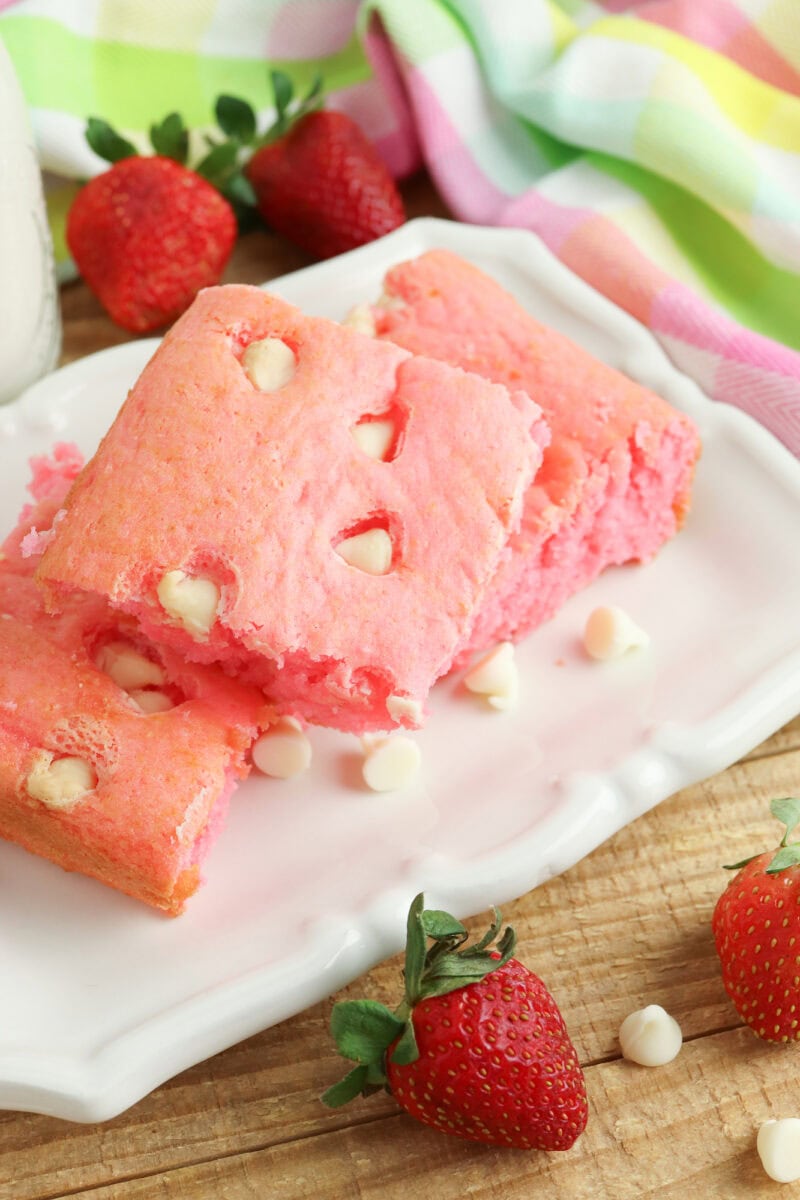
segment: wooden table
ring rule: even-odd
[[[405,1200],[583,1200],[657,1197],[661,1200],[746,1200],[778,1194],[763,1172],[754,1149],[758,1125],[769,1116],[800,1115],[800,1048],[762,1044],[741,1024],[723,992],[708,921],[727,877],[719,866],[770,845],[778,827],[768,814],[768,801],[800,789],[800,718],[729,770],[673,797],[614,837],[570,871],[507,906],[504,915],[519,932],[518,956],[545,979],[559,1003],[585,1068],[590,1100],[589,1129],[566,1154],[506,1152],[441,1136],[410,1120],[383,1094],[336,1111],[325,1110],[317,1096],[342,1073],[327,1030],[331,1001],[326,1001],[172,1079],[118,1118],[96,1126],[75,1125],[35,1115],[0,1112],[0,1200],[43,1200],[66,1195],[84,1200]],[[660,1003],[680,1021],[686,1044],[672,1065],[650,1070],[622,1061],[616,1036],[626,1014],[650,1002]],[[64,361],[128,339],[107,320],[82,284],[64,289]],[[256,282],[305,264],[302,256],[263,232],[241,241],[227,279]],[[383,964],[340,994],[394,1001],[400,967],[399,959]],[[444,213],[428,184],[418,179],[406,188],[410,213]]]

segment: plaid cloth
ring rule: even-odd
[[[268,66],[281,66],[301,88],[322,72],[333,106],[349,112],[362,124],[398,177],[425,163],[454,215],[465,221],[532,229],[562,262],[650,328],[673,361],[711,396],[749,411],[800,456],[800,0],[363,0],[16,0],[0,0],[0,29],[23,83],[45,169],[71,178],[91,175],[103,167],[82,138],[87,115],[104,116],[134,142],[143,142],[150,124],[175,108],[199,131],[211,124],[214,99],[223,91],[242,96],[270,118]]]

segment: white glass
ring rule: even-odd
[[[23,98],[8,53],[0,39],[0,404],[13,400],[25,387],[54,368],[60,349],[61,329],[51,240],[45,209],[41,176]]]

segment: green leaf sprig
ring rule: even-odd
[[[422,892],[413,900],[408,913],[404,975],[404,997],[394,1012],[379,1002],[367,1000],[343,1001],[334,1005],[331,1017],[331,1031],[339,1053],[358,1064],[340,1081],[323,1093],[322,1100],[328,1107],[338,1107],[361,1095],[367,1095],[387,1087],[387,1055],[396,1065],[409,1065],[419,1057],[412,1017],[413,1008],[423,1000],[444,995],[476,982],[507,963],[514,953],[516,934],[510,926],[500,935],[502,920],[500,912],[494,908],[492,925],[480,940],[469,946],[467,929],[446,911],[425,909]]]

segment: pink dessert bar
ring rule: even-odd
[[[172,329],[137,383],[98,452],[74,484],[37,572],[50,606],[58,608],[76,591],[107,598],[116,609],[135,616],[144,634],[196,661],[214,662],[263,689],[282,709],[314,722],[354,731],[419,724],[428,690],[470,638],[549,436],[537,407],[525,394],[309,316],[256,288],[230,286],[206,290]]]
[[[72,447],[61,446],[52,459],[35,460],[34,504],[26,509],[16,530],[5,542],[0,560],[0,835],[72,871],[80,871],[174,916],[200,884],[200,866],[223,820],[230,791],[248,771],[245,754],[268,716],[261,693],[237,684],[216,669],[185,663],[172,650],[151,645],[128,618],[112,612],[102,597],[73,597],[59,616],[47,616],[32,574],[40,551],[81,460]]]
[[[596,359],[561,334],[540,324],[491,278],[450,252],[433,250],[388,272],[384,300],[372,309],[377,335],[416,354],[431,355],[510,387],[524,389],[540,406],[553,435],[540,469],[526,495],[522,524],[511,536],[512,553],[503,561],[461,656],[500,640],[517,640],[553,614],[565,600],[609,565],[648,559],[679,529],[689,504],[694,465],[701,447],[693,422],[651,392]]]

